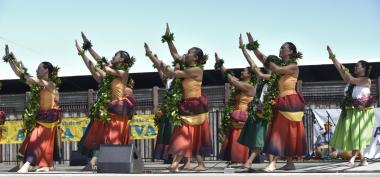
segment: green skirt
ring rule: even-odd
[[[342,111],[338,121],[337,126],[335,130],[331,141],[331,145],[335,148],[341,150],[347,151],[352,150],[360,150],[365,148],[371,144],[373,133],[372,135],[375,119],[374,109],[361,110],[357,109],[348,109]]]
[[[239,137],[238,142],[239,143],[251,149],[262,149],[264,146],[265,139],[267,131],[268,123],[267,119],[249,118],[248,119],[243,128]]]

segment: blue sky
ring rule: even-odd
[[[145,56],[143,43],[147,42],[158,56],[165,61],[172,61],[166,44],[162,44],[160,40],[165,30],[165,23],[169,22],[172,30],[175,34],[175,43],[180,53],[185,53],[189,47],[198,46],[211,56],[206,66],[206,70],[213,68],[214,62],[213,52],[218,52],[221,57],[225,59],[226,67],[243,67],[247,65],[241,52],[238,48],[238,34],[250,31],[261,44],[260,49],[267,54],[278,54],[279,47],[283,42],[290,41],[296,44],[299,50],[304,53],[304,59],[300,60],[300,65],[331,63],[327,58],[326,45],[329,44],[342,62],[355,62],[360,59],[364,59],[368,61],[380,61],[380,1],[376,0],[324,0],[312,1],[284,0],[280,1],[272,0],[261,1],[253,0],[236,0],[232,1],[212,0],[195,0],[189,1],[161,0],[157,1],[147,0],[134,1],[126,0],[109,0],[105,1],[85,0],[80,1],[74,0],[57,1],[49,0],[35,0],[31,1],[15,0],[0,0],[0,56],[4,55],[3,48],[4,44],[8,43],[18,59],[22,60],[33,74],[39,63],[46,60],[61,67],[60,76],[83,75],[89,75],[88,71],[81,59],[77,54],[74,44],[74,39],[80,39],[80,32],[84,31],[92,41],[95,49],[98,53],[109,58],[118,50],[122,49],[127,51],[137,59],[136,63],[130,72],[143,72],[154,71],[150,62]],[[12,79],[17,77],[6,63],[0,62],[0,79]]]

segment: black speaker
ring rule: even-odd
[[[98,173],[142,173],[144,168],[144,164],[142,159],[140,157],[139,153],[133,145],[100,145],[100,151],[97,164],[97,169]]]
[[[88,162],[88,158],[80,153],[79,151],[71,151],[70,157],[70,161],[69,165],[72,166],[86,166]]]

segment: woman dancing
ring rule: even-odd
[[[356,157],[360,156],[360,161],[359,166],[367,166],[368,164],[362,150],[371,144],[373,127],[375,122],[374,105],[374,97],[370,95],[371,81],[369,77],[371,71],[371,67],[368,62],[361,60],[356,63],[353,74],[350,74],[348,69],[346,68],[337,60],[335,55],[332,51],[329,46],[326,46],[330,57],[343,80],[348,84],[345,90],[345,96],[341,105],[342,111],[331,141],[331,146],[337,149],[345,151],[352,151],[352,156],[347,165],[353,167]]]
[[[53,67],[52,63],[46,62],[40,63],[36,71],[37,77],[30,76],[22,62],[17,60],[13,54],[9,52],[8,46],[6,44],[4,61],[8,62],[16,75],[26,82],[30,87],[31,94],[28,99],[26,108],[23,117],[23,126],[26,137],[21,146],[17,155],[19,158],[23,159],[24,163],[22,167],[16,172],[21,173],[25,173],[29,171],[32,165],[40,167],[35,172],[47,172],[53,169],[53,160],[61,160],[62,155],[61,146],[62,148],[61,133],[59,126],[61,119],[61,110],[58,104],[59,95],[58,88],[60,81],[57,75],[59,67]]]

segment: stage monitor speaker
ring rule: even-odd
[[[70,157],[70,161],[69,165],[72,166],[86,166],[88,162],[88,158],[80,153],[79,151],[71,151]]]
[[[142,173],[144,168],[144,164],[139,154],[139,153],[133,145],[100,145],[100,151],[97,164],[97,169],[98,173]]]

